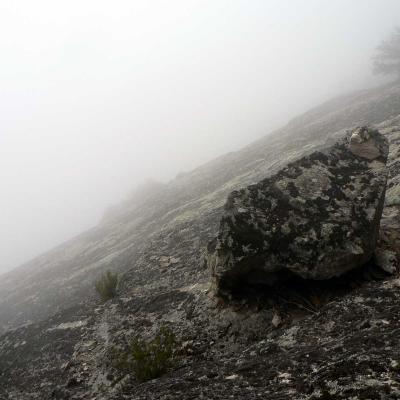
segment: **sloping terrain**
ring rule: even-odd
[[[254,183],[275,172],[283,165],[322,145],[330,133],[357,125],[381,122],[397,115],[400,111],[400,85],[396,84],[335,99],[295,119],[285,127],[237,152],[227,154],[158,188],[150,197],[124,205],[123,210],[106,219],[97,227],[11,272],[2,276],[0,282],[0,330],[45,318],[60,309],[87,298],[88,292],[101,270],[109,268],[121,271],[135,270],[135,279],[139,279],[141,269],[138,265],[146,265],[146,274],[155,273],[160,286],[169,285],[168,274],[159,276],[160,263],[157,257],[172,256],[181,258],[175,269],[182,270],[182,266],[190,264],[192,282],[197,282],[204,274],[198,267],[201,250],[215,234],[221,209],[228,193],[235,189]],[[187,279],[179,273],[173,280],[182,279],[183,283]]]
[[[160,187],[144,199],[126,204],[110,215],[97,227],[1,278],[0,286],[0,323],[5,333],[0,338],[0,399],[121,399],[260,398],[283,399],[351,398],[358,399],[399,398],[399,364],[398,317],[400,313],[398,281],[394,278],[381,281],[358,280],[326,301],[318,301],[311,307],[300,300],[290,306],[275,301],[275,307],[255,306],[227,307],[218,303],[208,292],[209,274],[204,262],[205,246],[216,234],[225,199],[232,190],[254,183],[273,173],[288,162],[325,145],[341,130],[357,125],[374,124],[386,135],[390,142],[389,165],[390,176],[382,225],[382,240],[397,251],[399,232],[399,198],[400,84],[395,84],[336,99],[295,119],[284,128],[239,151],[219,158]],[[162,378],[139,385],[129,379],[116,384],[108,354],[109,344],[122,342],[125,336],[134,333],[149,334],[163,323],[170,325],[182,343],[183,354],[175,368]],[[104,268],[123,272],[119,298],[100,306],[93,289],[93,281]],[[275,315],[279,315],[280,324],[270,324]]]

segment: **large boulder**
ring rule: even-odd
[[[227,200],[224,213],[221,219],[218,237],[208,245],[208,263],[212,272],[214,290],[221,295],[230,295],[245,284],[273,284],[280,280],[295,276],[306,279],[321,280],[339,276],[366,263],[372,258],[377,240],[385,193],[387,177],[386,161],[388,154],[388,142],[378,131],[363,127],[341,135],[332,145],[293,162],[276,174],[248,187],[231,193]]]

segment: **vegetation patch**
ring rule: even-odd
[[[118,281],[118,274],[110,271],[106,271],[101,277],[97,282],[96,280],[95,286],[96,290],[104,302],[115,297],[117,293]]]
[[[113,348],[112,352],[113,364],[122,376],[133,375],[138,382],[143,382],[160,377],[173,365],[173,361],[177,345],[176,335],[168,328],[163,325],[152,339],[146,340],[138,336],[133,338],[124,350]]]

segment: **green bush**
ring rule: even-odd
[[[155,337],[148,341],[136,336],[129,344],[125,351],[114,349],[114,367],[124,376],[132,373],[140,383],[146,381],[159,377],[165,373],[172,363],[177,342],[175,335],[168,327],[161,327]]]
[[[96,291],[97,291],[103,301],[106,301],[116,296],[117,292],[118,280],[118,274],[107,270],[95,284]]]

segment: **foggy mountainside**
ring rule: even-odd
[[[253,0],[188,0],[50,1],[1,1],[0,6],[0,272],[0,400],[399,400],[400,392],[400,0]]]
[[[0,282],[0,399],[257,399],[400,399],[400,348],[399,344],[400,284],[396,274],[391,275],[376,270],[376,266],[327,284],[297,281],[294,292],[286,286],[280,290],[285,301],[279,301],[270,289],[271,298],[253,288],[252,294],[238,299],[217,299],[210,287],[209,244],[218,234],[228,195],[235,190],[249,187],[279,172],[290,162],[298,162],[307,169],[316,151],[330,152],[339,138],[355,127],[366,125],[378,129],[390,143],[387,167],[389,174],[379,242],[384,251],[399,256],[399,218],[400,86],[399,82],[335,98],[290,121],[286,126],[236,152],[228,153],[165,184],[149,184],[127,201],[109,211],[98,226],[3,276]],[[175,360],[159,378],[141,381],[130,374],[119,373],[130,364],[115,365],[115,348],[123,349],[125,341],[135,335],[151,339],[163,326],[171,330],[177,342]],[[93,284],[107,270],[118,273],[120,282],[116,297],[101,304]],[[379,228],[379,217],[372,222]]]
[[[154,279],[160,289],[187,283],[187,277],[179,267],[190,267],[190,280],[195,283],[208,278],[208,274],[201,266],[202,252],[209,241],[215,236],[219,222],[218,218],[227,196],[232,190],[254,183],[271,174],[287,163],[324,144],[328,135],[339,130],[369,123],[379,123],[397,115],[400,104],[398,86],[389,85],[383,88],[366,91],[335,99],[293,120],[285,127],[238,152],[226,155],[179,177],[168,184],[155,187],[155,192],[126,204],[106,217],[99,226],[25,265],[5,275],[0,282],[0,321],[2,327],[13,327],[52,315],[61,304],[65,307],[86,299],[91,294],[94,280],[102,270],[132,271],[133,285],[140,285],[142,291],[154,290]],[[161,257],[171,257],[181,260],[169,268],[164,268],[165,273],[160,276],[160,265],[169,261],[160,261]],[[143,265],[144,271],[136,270]]]

